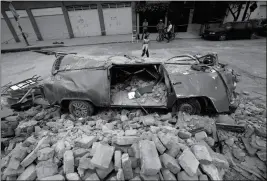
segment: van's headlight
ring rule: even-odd
[[[210,34],[214,35],[215,33],[216,32],[211,32],[208,34]]]

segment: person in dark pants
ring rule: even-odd
[[[160,20],[160,21],[157,25],[157,29],[159,34],[160,40],[161,42],[164,38],[164,24],[162,20]]]
[[[148,23],[146,19],[145,19],[142,25],[143,29],[142,38],[143,41],[144,36],[147,32],[148,28]]]
[[[141,57],[142,55],[142,57],[146,54],[148,58],[149,56],[148,45],[150,40],[149,39],[149,34],[147,34],[149,33],[145,34],[145,36],[143,40],[142,53]]]
[[[170,20],[168,23],[167,31],[168,39],[168,43],[170,41],[172,32],[172,25]]]

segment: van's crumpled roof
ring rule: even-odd
[[[120,55],[114,56],[96,56],[80,55],[76,55],[71,54],[64,56],[64,57],[61,61],[59,71],[70,70],[88,69],[93,68],[105,68],[111,65],[112,64],[126,64],[145,63],[152,63],[152,62],[156,63],[160,63],[161,61],[160,60],[162,59],[154,59],[156,58],[150,59],[146,59],[145,61],[140,58],[132,56],[124,56]]]

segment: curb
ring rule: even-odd
[[[130,40],[126,40],[128,41],[120,41],[110,42],[104,43],[106,42],[100,43],[83,44],[73,45],[53,45],[43,46],[29,47],[19,48],[15,48],[5,49],[1,50],[1,53],[4,53],[19,52],[25,51],[38,50],[50,48],[67,47],[83,46],[96,45],[112,44],[125,43],[129,43],[133,42]],[[200,37],[195,37],[197,38],[177,38],[174,40],[185,39],[200,39]],[[155,40],[151,40],[152,42],[157,41]],[[137,43],[139,43],[143,40],[139,40],[139,42]]]

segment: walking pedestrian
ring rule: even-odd
[[[164,31],[164,24],[161,18],[158,24],[157,23],[157,28],[159,35],[159,39],[161,42],[164,38],[164,33],[163,35]]]
[[[145,19],[142,25],[143,29],[142,38],[143,41],[144,36],[147,32],[148,28],[148,23],[146,19]]]
[[[170,20],[168,23],[167,31],[168,39],[168,44],[171,38],[172,30],[172,28],[173,27]]]
[[[149,56],[149,51],[148,50],[149,40],[150,42],[149,38],[149,34],[147,34],[149,33],[145,34],[145,36],[143,40],[142,53],[141,57],[142,57],[146,54],[148,58]]]

